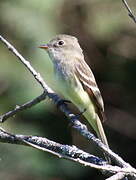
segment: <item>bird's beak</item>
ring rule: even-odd
[[[49,44],[44,44],[46,45],[41,45],[37,48],[41,48],[47,50],[49,48],[48,45]]]

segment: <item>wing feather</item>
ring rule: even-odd
[[[102,97],[98,87],[96,81],[92,72],[90,68],[82,58],[82,62],[80,59],[76,65],[75,70],[78,77],[83,86],[83,87],[87,92],[89,94],[90,98],[93,102],[96,107],[98,112],[97,112],[100,117],[100,119],[104,119],[104,105]]]

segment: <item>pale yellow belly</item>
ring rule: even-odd
[[[79,84],[75,85],[74,83],[70,83],[67,81],[61,80],[58,78],[57,77],[58,87],[59,85],[59,90],[64,97],[66,99],[71,101],[79,110],[79,111],[83,112],[85,109],[91,111],[92,116],[94,117],[95,115],[95,109],[93,104],[90,98],[87,93],[86,93],[82,87],[82,86],[79,81]]]
[[[56,80],[57,80],[59,88],[60,93],[63,95],[66,100],[70,100],[79,110],[80,112],[84,112],[83,115],[88,121],[96,132],[98,133],[98,129],[96,121],[96,116],[95,107],[89,96],[86,91],[85,92],[80,83],[81,82],[77,82],[77,85],[73,84],[75,83],[70,83],[69,81],[65,81],[57,78]]]

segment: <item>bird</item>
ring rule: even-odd
[[[61,92],[65,99],[73,103],[82,114],[89,123],[96,133],[99,139],[108,147],[109,147],[102,123],[104,120],[104,103],[99,89],[96,82],[95,78],[91,69],[86,62],[83,53],[83,51],[79,43],[77,38],[73,36],[64,34],[61,34],[57,35],[49,41],[49,43],[41,45],[38,47],[44,49],[48,54],[53,64],[54,70],[54,77],[59,87],[60,92]]]

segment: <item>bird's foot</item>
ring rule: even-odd
[[[67,103],[71,103],[71,101],[63,99],[62,99],[58,101],[57,104],[57,108],[58,108],[62,105],[64,104],[67,105]]]

